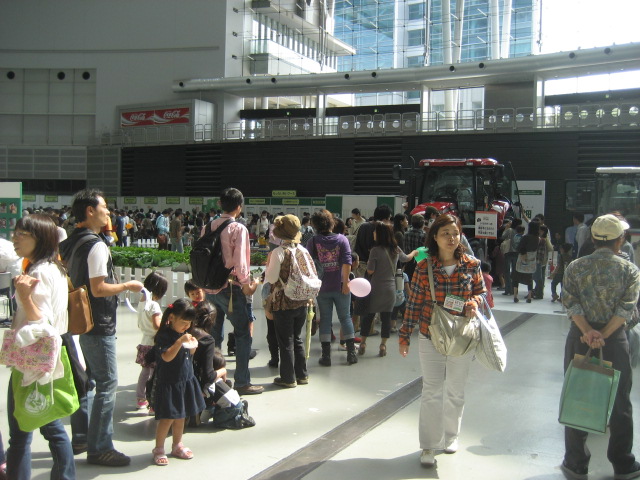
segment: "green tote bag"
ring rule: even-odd
[[[566,426],[592,433],[605,433],[616,395],[620,376],[620,372],[612,368],[610,362],[602,361],[602,353],[600,349],[600,358],[591,357],[591,348],[585,356],[576,354],[566,370],[560,402],[559,422]]]
[[[27,432],[35,430],[55,420],[69,416],[79,408],[79,402],[70,365],[66,348],[62,346],[61,353],[61,360],[64,367],[64,376],[48,384],[41,385],[36,382],[27,386],[21,386],[23,374],[15,369],[12,374],[12,386],[15,406],[14,415],[21,430]]]

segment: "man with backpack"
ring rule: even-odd
[[[240,395],[260,394],[264,391],[263,387],[251,384],[250,380],[249,363],[252,341],[250,330],[251,317],[249,313],[247,296],[253,295],[257,287],[250,274],[250,246],[248,230],[243,224],[234,221],[241,211],[244,203],[243,194],[236,188],[227,188],[221,193],[220,202],[223,212],[221,216],[211,222],[211,232],[215,231],[224,223],[230,221],[220,232],[220,241],[224,266],[231,271],[229,280],[223,284],[221,288],[211,290],[212,294],[208,296],[213,302],[219,311],[223,312],[231,322],[234,328],[236,343],[236,369],[234,374],[235,388]]]

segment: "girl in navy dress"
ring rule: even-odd
[[[192,356],[198,344],[196,339],[187,332],[195,318],[196,312],[189,299],[179,299],[167,307],[163,315],[161,325],[155,337],[156,379],[154,405],[157,423],[155,448],[152,450],[154,463],[161,466],[168,465],[168,460],[164,448],[164,443],[170,429],[172,429],[172,441],[171,456],[185,460],[193,458],[193,452],[182,444],[185,418],[197,414],[203,410],[205,406],[199,384],[194,375],[192,363]]]

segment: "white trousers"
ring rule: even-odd
[[[420,449],[426,449],[441,450],[449,446],[458,438],[464,407],[464,390],[471,362],[473,358],[473,351],[461,357],[444,356],[436,351],[431,340],[420,334],[419,339],[419,355],[423,379],[419,423],[419,433]]]

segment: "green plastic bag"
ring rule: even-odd
[[[70,365],[66,348],[62,346],[61,355],[61,360],[64,367],[64,376],[49,384],[41,385],[36,382],[25,387],[21,385],[23,374],[15,369],[12,374],[12,386],[15,406],[14,415],[21,430],[27,432],[35,430],[55,420],[67,417],[79,408],[79,402]]]
[[[591,350],[584,356],[576,354],[566,370],[560,402],[559,423],[580,430],[592,433],[605,433],[613,407],[619,382],[620,372],[610,367],[612,363],[603,361],[601,349],[599,359],[591,356]]]

